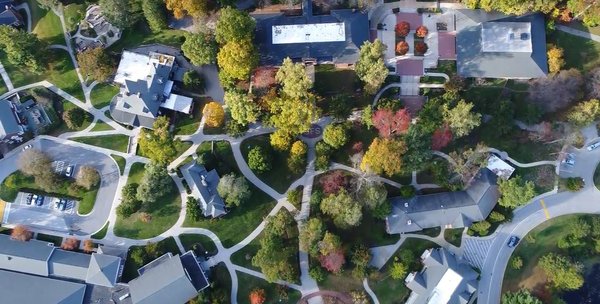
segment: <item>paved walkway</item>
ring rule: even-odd
[[[556,29],[557,29],[566,33],[584,38],[592,40],[598,42],[600,42],[600,35],[597,35],[587,32],[572,28],[567,26],[561,25],[556,25]]]
[[[27,2],[24,2],[14,7],[18,10],[22,9],[26,11],[27,19],[27,30],[28,32],[32,32],[32,19],[31,12],[29,6]]]

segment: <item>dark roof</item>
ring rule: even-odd
[[[191,281],[195,288],[199,291],[205,288],[209,285],[207,278],[200,266],[195,255],[194,255],[193,251],[189,251],[184,254],[180,256],[182,264],[190,278]]]
[[[391,198],[392,206],[392,212],[386,219],[388,233],[395,234],[416,231],[427,228],[451,225],[452,227],[457,228],[468,226],[474,222],[484,220],[489,214],[497,202],[498,198],[498,192],[496,182],[496,174],[484,167],[477,175],[466,190],[453,192],[448,192],[424,195],[419,195],[409,199],[398,197]]]
[[[48,262],[55,248],[51,243],[36,240],[32,240],[25,242],[13,240],[7,235],[0,234],[0,269],[4,269],[40,275],[45,276],[49,276]]]
[[[544,16],[538,13],[521,16],[505,16],[494,13],[490,14],[477,10],[457,10],[457,17],[460,21],[456,43],[458,73],[463,77],[515,78],[534,78],[545,77],[548,73],[546,48],[545,25]],[[482,44],[482,32],[484,25],[488,27],[500,26],[507,23],[523,23],[530,24],[530,33],[526,33],[527,38],[531,40],[531,51],[515,50],[499,51],[483,51]],[[507,32],[505,36],[511,34]]]
[[[256,33],[256,42],[259,47],[261,64],[266,65],[280,65],[283,60],[287,57],[297,60],[304,58],[314,58],[320,61],[330,61],[334,63],[339,63],[354,64],[357,60],[359,56],[359,49],[365,41],[369,41],[369,22],[367,14],[359,10],[346,9],[338,10],[332,10],[330,15],[313,15],[310,8],[313,6],[304,4],[303,7],[307,8],[302,16],[286,16],[282,14],[257,14],[252,16],[257,20]],[[345,29],[346,41],[332,42],[297,43],[287,44],[272,44],[272,27],[278,25],[313,24],[320,24],[322,23],[344,23]]]
[[[18,26],[22,24],[22,18],[20,14],[13,8],[13,1],[2,0],[4,1],[0,1],[0,25],[9,25]]]
[[[2,303],[42,303],[65,304],[82,304],[85,293],[86,285],[84,284],[20,273],[2,270],[0,270],[0,286],[2,286]]]
[[[0,139],[4,138],[5,136],[18,133],[22,131],[22,129],[19,124],[11,106],[11,102],[7,100],[0,100]]]
[[[218,217],[226,214],[225,203],[218,193],[217,189],[220,179],[216,170],[207,171],[205,167],[194,160],[180,168],[186,181],[192,190],[192,194],[199,199],[199,204],[205,217]]]

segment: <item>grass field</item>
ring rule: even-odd
[[[65,41],[60,20],[53,12],[40,8],[35,0],[27,0],[32,14],[32,30],[38,37],[40,39],[50,44],[60,44],[65,45]]]
[[[548,37],[548,41],[556,44],[564,50],[564,58],[566,62],[565,68],[576,68],[584,72],[586,72],[600,64],[600,43],[596,42],[592,40],[572,35],[559,31],[555,31],[552,35]]]
[[[455,246],[460,247],[462,240],[462,234],[464,230],[464,228],[457,228],[453,229],[445,229],[444,232],[444,239]]]
[[[265,290],[266,298],[265,304],[284,303],[297,303],[301,296],[299,292],[293,289],[287,289],[287,298],[281,298],[278,289],[280,285],[268,282],[264,280],[241,272],[237,272],[238,282],[239,280],[238,295],[237,297],[238,303],[250,304],[249,295],[252,290],[257,288]]]
[[[126,153],[129,141],[129,137],[125,135],[119,134],[114,135],[96,136],[85,137],[81,137],[73,138],[72,140],[83,143],[104,148],[112,150]]]
[[[51,114],[48,114],[53,121],[55,119],[57,123],[54,126],[49,132],[49,136],[50,135],[58,137],[61,134],[68,132],[72,132],[81,131],[87,128],[91,123],[93,119],[92,115],[88,112],[84,112],[85,114],[85,119],[80,127],[72,129],[68,128],[66,124],[61,118],[55,117],[57,118],[51,118],[55,115]],[[76,105],[66,100],[62,100],[61,104],[59,106],[59,113],[73,108],[77,108]],[[60,115],[57,112],[56,114],[57,106],[55,102],[55,106],[50,109],[45,108],[47,113],[54,111],[56,116]]]
[[[177,119],[175,123],[175,135],[190,135],[194,133],[198,130],[202,116],[203,100],[194,100],[194,106],[192,115],[187,115],[179,113]]]
[[[157,33],[153,33],[145,24],[144,22],[140,22],[138,25],[130,29],[124,31],[120,40],[119,40],[108,48],[109,51],[115,51],[120,52],[124,49],[127,49],[143,45],[156,43],[163,44],[179,48],[184,41],[184,31],[169,29],[163,30]]]
[[[115,160],[119,168],[121,176],[123,173],[126,165],[126,161],[125,158],[114,154],[109,155]]]
[[[105,131],[114,130],[110,125],[102,121],[98,120],[92,128],[91,131]]]
[[[76,30],[80,21],[85,17],[86,4],[80,3],[82,4],[76,3],[72,3],[64,6],[64,16],[67,30],[71,32]]]
[[[213,142],[204,142],[200,144],[196,152],[199,155],[203,153],[210,152],[214,145],[214,151],[211,152],[214,156],[214,161],[209,162],[205,164],[206,169],[209,170],[216,169],[220,176],[233,172],[239,175],[240,173],[237,163],[234,156],[229,142],[225,141],[215,141]]]
[[[92,239],[103,239],[106,235],[110,222],[107,221],[105,224],[99,231],[92,235],[91,236]]]
[[[90,94],[90,98],[93,106],[98,109],[104,108],[109,105],[112,99],[115,95],[119,93],[119,89],[117,86],[106,83],[100,83],[93,88]]]
[[[242,248],[238,251],[231,255],[231,260],[234,264],[258,271],[260,271],[259,268],[252,265],[252,258],[260,248],[260,240],[263,236],[263,233],[261,233],[247,245]]]
[[[204,249],[208,251],[209,255],[213,255],[217,253],[217,249],[215,243],[208,236],[200,234],[180,234],[179,238],[186,251],[188,250],[192,250],[194,244],[201,244]]]
[[[131,184],[134,183],[138,184],[140,183],[144,173],[145,165],[145,164],[137,162],[132,164],[127,182],[127,184]]]

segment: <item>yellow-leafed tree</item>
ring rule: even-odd
[[[548,64],[550,74],[551,73],[556,73],[560,71],[565,64],[565,61],[563,57],[563,49],[555,46],[552,47],[547,50]]]
[[[214,0],[166,0],[165,3],[168,10],[172,11],[175,18],[177,19],[181,19],[188,15],[195,17],[200,17],[205,15],[216,7]]]
[[[363,157],[360,167],[362,171],[378,174],[386,173],[389,176],[400,173],[402,168],[402,155],[406,150],[406,145],[400,140],[376,138],[371,144],[368,150]]]
[[[222,106],[218,103],[213,101],[206,104],[203,110],[203,114],[205,118],[205,125],[211,127],[219,127],[223,125],[225,118],[225,112]]]

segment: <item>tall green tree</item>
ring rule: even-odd
[[[516,292],[507,292],[502,295],[501,304],[543,304],[541,300],[532,295],[528,290],[522,289]]]
[[[384,53],[386,46],[377,38],[373,43],[366,41],[361,47],[358,61],[357,61],[355,69],[358,76],[365,84],[365,91],[370,94],[375,94],[386,78],[389,72],[384,61]]]
[[[102,9],[102,12],[105,17],[110,23],[123,30],[124,30],[133,26],[140,20],[142,16],[141,7],[140,1],[132,0],[99,0],[98,4],[99,4]]]
[[[141,6],[143,14],[150,28],[154,32],[158,32],[166,28],[167,28],[167,18],[165,8],[165,4],[163,0],[145,0],[141,2]]]
[[[224,101],[227,106],[232,118],[237,122],[243,125],[247,125],[249,123],[253,123],[257,121],[259,117],[260,113],[260,109],[257,103],[253,100],[252,96],[237,90],[233,89],[225,92]]]
[[[319,254],[319,243],[323,237],[325,231],[323,222],[318,218],[310,218],[304,225],[303,229],[301,229],[299,237],[300,241],[300,249],[309,253],[313,257],[317,257]]]
[[[545,273],[548,279],[554,287],[560,290],[577,290],[584,284],[583,273],[583,265],[572,261],[567,257],[553,253],[549,253],[541,257],[538,263],[538,265]]]
[[[333,148],[336,149],[340,148],[346,144],[348,140],[348,132],[347,127],[343,124],[331,124],[326,126],[323,132],[323,141],[329,145]]]
[[[593,122],[600,117],[600,100],[596,99],[592,99],[587,101],[583,101],[573,107],[569,112],[566,118],[577,127],[583,127]]]
[[[191,63],[198,66],[209,64],[213,64],[216,62],[217,52],[218,47],[214,38],[212,35],[204,33],[186,33],[185,37],[185,41],[182,45],[181,48],[185,56],[190,59]]]
[[[312,82],[306,73],[304,65],[300,63],[293,63],[291,59],[287,56],[284,60],[275,77],[276,79],[282,87],[282,92],[286,95],[292,98],[299,98],[306,97],[309,91],[312,86]]]
[[[308,131],[312,122],[318,118],[318,109],[313,95],[305,98],[299,99],[291,98],[287,96],[275,97],[270,104],[270,111],[271,115],[270,120],[271,124],[278,129],[276,133],[282,133],[291,138]]]
[[[536,194],[534,184],[530,181],[523,181],[520,176],[516,176],[512,178],[507,180],[501,179],[498,180],[498,189],[501,196],[499,200],[499,204],[504,207],[511,208],[515,208],[523,205],[529,202]]]
[[[455,106],[451,108],[448,104],[443,104],[443,113],[444,121],[448,124],[456,138],[461,137],[467,135],[476,127],[480,125],[481,121],[481,114],[477,113],[472,110],[474,105],[463,100],[460,100]]]
[[[321,210],[323,213],[332,217],[335,225],[343,229],[346,229],[350,227],[359,225],[362,218],[361,206],[345,189],[341,189],[337,194],[331,194],[322,200],[321,205]]]
[[[41,73],[47,64],[46,45],[38,39],[36,35],[23,30],[19,30],[7,25],[0,25],[0,46],[12,64],[22,67],[34,73]]]
[[[95,48],[88,49],[81,52],[77,53],[77,58],[78,64],[83,74],[87,76],[91,79],[101,82],[107,81],[110,76],[114,73],[115,69],[113,61],[110,57],[102,47],[97,47]]]
[[[238,10],[232,7],[226,7],[220,10],[220,16],[216,24],[215,35],[216,40],[219,44],[223,45],[227,43],[239,43],[243,41],[252,41],[254,36],[254,30],[256,26],[256,22],[247,12]]]
[[[225,175],[221,178],[217,187],[217,190],[220,196],[225,200],[226,204],[230,207],[235,206],[239,206],[250,198],[251,194],[250,187],[247,181],[244,176],[237,176],[234,172],[229,174]]]
[[[166,166],[170,161],[174,159],[177,153],[175,146],[176,143],[172,135],[169,131],[169,120],[167,116],[159,116],[155,121],[153,125],[153,130],[142,129],[139,141],[140,148],[146,156],[147,155],[151,160]]]
[[[166,167],[156,163],[152,162],[145,166],[145,170],[140,184],[137,189],[136,198],[145,204],[155,203],[160,198],[169,193],[173,187],[173,182],[167,171]]]

